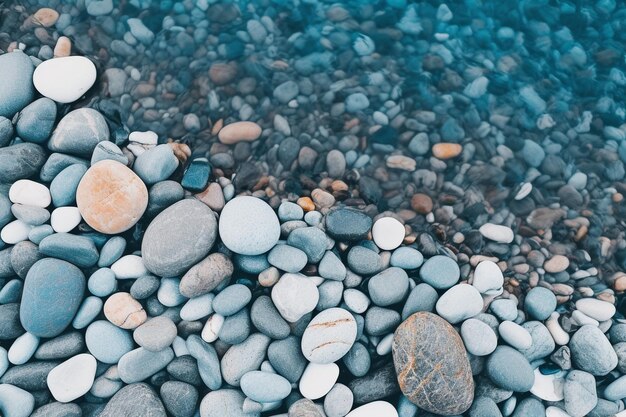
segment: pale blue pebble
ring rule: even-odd
[[[191,335],[187,338],[186,345],[190,355],[195,358],[198,364],[198,369],[202,380],[207,387],[212,390],[218,390],[222,385],[222,378],[219,357],[213,345],[207,343],[197,335]]]
[[[3,347],[0,347],[0,378],[6,372],[9,366],[8,354],[7,350]]]
[[[234,197],[235,193],[235,189],[233,184],[227,184],[223,189],[223,191],[224,197],[226,201],[229,201]]]
[[[401,395],[397,405],[398,417],[416,417],[418,412],[418,407],[407,399],[404,395]]]
[[[282,202],[278,209],[278,216],[281,222],[292,220],[300,220],[304,217],[304,212],[302,208],[298,205],[292,202]]]
[[[159,302],[165,306],[170,307],[174,307],[179,305],[185,302],[188,298],[182,295],[179,290],[180,280],[179,278],[164,278],[161,280],[161,284],[157,293],[157,298]]]
[[[48,236],[52,235],[54,232],[53,228],[49,225],[45,224],[44,225],[33,227],[29,233],[28,238],[30,241],[38,245],[42,240]]]
[[[106,320],[99,320],[90,324],[85,333],[85,341],[88,351],[99,361],[108,364],[116,364],[122,356],[132,350],[134,346],[131,333],[118,327]]]
[[[365,94],[361,93],[352,93],[345,99],[346,111],[350,113],[355,113],[364,110],[368,108],[370,104],[369,100]]]
[[[269,263],[277,268],[286,272],[295,273],[301,271],[306,266],[308,258],[305,252],[295,247],[285,244],[278,244],[272,248],[268,254],[267,259]]]
[[[0,414],[4,417],[29,417],[34,409],[35,403],[35,399],[33,395],[22,389],[10,384],[0,384]]]
[[[172,147],[167,144],[162,144],[142,153],[135,161],[133,168],[135,172],[147,185],[151,185],[161,181],[165,180],[172,175],[178,166],[179,162],[174,153]]]
[[[527,163],[529,165],[535,168],[539,167],[543,161],[545,157],[545,152],[540,144],[528,139],[524,140],[524,145],[522,149],[521,154],[523,158]]]
[[[415,269],[419,268],[424,262],[424,258],[422,254],[417,249],[409,247],[400,247],[393,251],[390,261],[390,265],[393,266],[408,270]]]
[[[96,296],[101,297],[105,297],[111,294],[115,291],[117,284],[115,274],[110,268],[100,268],[93,273],[90,277],[88,281],[88,288],[91,293]]]
[[[434,309],[439,297],[437,291],[430,285],[426,283],[420,283],[412,289],[404,305],[402,312],[402,320],[404,320],[414,313],[422,311],[432,312]]]
[[[174,352],[170,347],[158,352],[152,352],[140,347],[129,352],[120,358],[118,365],[119,376],[123,382],[130,384],[141,381],[153,375],[168,365],[174,358]]]
[[[212,307],[215,312],[223,316],[230,316],[236,313],[246,306],[252,298],[252,294],[249,288],[240,284],[235,284],[227,287],[216,295],[212,303]]]
[[[372,54],[375,50],[375,44],[373,40],[368,36],[361,33],[355,35],[353,42],[353,48],[357,55],[362,56],[367,56]]]
[[[610,401],[617,401],[622,399],[626,397],[626,376],[621,376],[612,382],[605,388],[604,393],[604,398]]]
[[[11,211],[16,218],[30,225],[35,226],[39,226],[46,223],[50,218],[50,211],[44,208],[28,205],[16,204],[11,205]]]
[[[7,224],[12,220],[13,220],[13,216],[11,210],[12,203],[11,202],[5,193],[0,193],[0,228],[4,227]]]
[[[342,261],[331,251],[327,251],[320,262],[318,266],[318,272],[320,276],[326,279],[341,281],[345,279],[347,272],[346,268]]]
[[[13,303],[19,302],[21,295],[23,285],[23,281],[19,279],[13,279],[8,282],[4,285],[0,291],[0,304],[4,304]]]
[[[492,313],[502,321],[508,320],[511,321],[515,321],[518,315],[517,305],[514,300],[508,299],[496,299],[490,303],[489,308]]]
[[[8,361],[14,365],[20,365],[24,364],[30,360],[39,346],[40,338],[30,333],[26,332],[15,340],[9,349],[8,354]]]
[[[58,258],[69,262],[81,268],[86,268],[95,265],[99,257],[99,253],[93,240],[84,235],[76,235],[68,233],[55,233],[42,240],[39,246],[39,251],[43,254],[52,257]]]
[[[79,308],[77,313],[73,320],[72,325],[75,329],[82,329],[88,326],[100,313],[103,307],[103,303],[101,299],[97,297],[93,296],[89,296],[84,300],[82,304]]]
[[[44,182],[51,182],[58,174],[71,165],[78,164],[85,166],[85,168],[89,168],[89,161],[77,157],[56,152],[51,154],[42,168],[40,172],[40,179]]]
[[[291,391],[291,384],[286,378],[274,373],[259,371],[250,371],[243,375],[240,381],[241,388],[245,395],[255,401],[262,403],[266,403],[279,401],[287,397]]]
[[[101,249],[98,264],[99,267],[109,267],[122,256],[125,250],[126,246],[126,241],[123,237],[119,236],[114,236],[107,241]]]
[[[358,158],[359,156],[357,152],[353,150],[350,150],[345,154],[345,158],[347,166],[351,167],[355,162]]]
[[[92,166],[96,163],[103,160],[113,160],[121,163],[124,165],[128,165],[128,158],[124,155],[122,151],[115,143],[108,141],[102,141],[97,144],[92,154],[90,162]]]
[[[190,321],[194,321],[208,316],[213,312],[212,303],[215,296],[213,293],[209,293],[203,295],[192,298],[187,301],[182,308],[180,312],[180,316],[182,320]]]
[[[311,226],[316,226],[320,224],[322,220],[323,216],[319,211],[309,211],[311,212],[308,212],[304,215],[304,219],[307,224]]]
[[[235,254],[233,260],[235,265],[244,272],[252,274],[258,274],[271,266],[267,259],[267,254],[255,255],[245,255]]]
[[[183,356],[185,355],[189,355],[190,353],[187,347],[185,339],[177,335],[172,344],[172,349],[173,349],[176,356],[177,357]]]

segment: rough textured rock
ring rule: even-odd
[[[137,383],[126,386],[119,391],[112,397],[99,417],[166,417],[166,412],[164,407],[158,396],[149,385],[142,383]]]
[[[208,293],[214,289],[225,280],[230,278],[234,270],[232,262],[226,255],[219,253],[213,253],[195,265],[185,274],[181,280],[179,289],[182,295],[190,298],[199,296]]]
[[[468,358],[460,336],[446,321],[431,313],[421,312],[412,315],[396,329],[392,346],[393,359],[399,385],[403,393],[409,400],[425,410],[438,414],[451,415],[463,413],[471,406],[474,394],[474,383]]]

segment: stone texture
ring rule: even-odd
[[[196,297],[208,293],[214,289],[225,280],[229,279],[233,273],[234,269],[232,262],[225,254],[218,253],[211,254],[188,270],[181,280],[179,288],[181,294],[189,298]]]
[[[109,401],[99,417],[166,417],[166,412],[164,406],[155,391],[148,385],[144,383],[135,383],[127,386],[118,391]]]
[[[392,346],[393,359],[400,387],[405,396],[414,403],[425,410],[439,414],[450,415],[463,413],[471,406],[474,393],[474,383],[468,358],[460,336],[446,321],[431,313],[421,312],[412,315],[396,329]]]

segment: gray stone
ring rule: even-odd
[[[469,362],[461,338],[451,325],[441,318],[431,313],[421,312],[412,315],[396,329],[392,346],[393,360],[401,390],[407,398],[420,407],[433,413],[449,415],[463,413],[471,406],[474,394],[474,384]],[[437,373],[433,374],[433,368],[439,369]]]
[[[283,400],[290,394],[292,388],[290,382],[285,378],[273,372],[257,371],[251,371],[242,376],[240,383],[241,389],[248,398],[260,403],[270,403]]]
[[[498,346],[492,355],[490,355],[486,363],[486,373],[495,385],[504,389],[519,392],[525,392],[530,390],[534,382],[534,375],[532,367],[526,358],[518,351],[508,346]]]
[[[50,192],[53,203],[56,207],[75,205],[76,201],[76,193],[78,185],[84,174],[86,173],[87,169],[83,164],[73,164],[64,169],[55,176],[50,185]]]
[[[327,236],[322,230],[316,227],[304,227],[293,230],[289,235],[287,239],[287,244],[304,251],[307,256],[309,263],[316,264],[320,262],[327,248]]]
[[[157,276],[170,277],[180,275],[207,255],[217,237],[217,223],[214,212],[198,200],[192,199],[187,199],[176,203],[163,211],[150,223],[143,237],[142,246],[142,257],[146,268]]]
[[[375,306],[368,308],[365,318],[365,332],[370,335],[375,336],[382,336],[387,334],[397,327],[400,324],[401,320],[400,314],[394,310]]]
[[[44,257],[39,251],[37,245],[29,241],[22,241],[14,245],[10,253],[11,266],[13,270],[20,278],[25,279],[30,268],[38,261]]]
[[[294,336],[290,336],[284,339],[272,342],[269,346],[267,354],[269,361],[278,374],[283,376],[293,383],[298,382],[308,363],[302,353],[299,339]]]
[[[426,283],[437,289],[448,289],[458,282],[460,275],[460,270],[458,264],[452,259],[446,256],[438,255],[430,258],[420,267],[420,278]]]
[[[14,129],[11,120],[3,116],[0,116],[0,147],[4,147],[8,145],[13,138],[14,133]]]
[[[66,404],[58,402],[54,402],[45,405],[36,409],[30,417],[82,417],[82,412],[81,408],[77,404],[71,403]]]
[[[356,377],[362,377],[368,373],[371,365],[371,357],[366,347],[361,342],[355,342],[349,352],[343,357],[343,361],[346,367],[350,372],[350,373]]]
[[[432,312],[434,309],[439,296],[436,290],[430,285],[425,283],[421,283],[414,287],[411,291],[404,305],[402,312],[402,320],[404,320],[414,313],[421,311]]]
[[[328,417],[343,417],[349,413],[352,408],[354,396],[351,390],[345,385],[338,383],[337,382],[325,397],[324,400],[324,410],[327,416]]]
[[[243,308],[238,312],[232,315],[225,317],[222,327],[219,333],[219,339],[226,344],[233,345],[241,343],[250,336],[251,328],[251,323],[249,313],[247,308]]]
[[[268,254],[268,262],[273,266],[286,272],[296,273],[302,270],[307,265],[307,256],[305,252],[294,247],[284,244],[280,244],[273,247]]]
[[[383,267],[382,260],[378,253],[370,249],[363,246],[355,246],[350,249],[347,258],[347,263],[351,270],[358,274],[367,275],[375,274],[381,271]]]
[[[202,400],[200,406],[200,417],[223,417],[227,416],[232,417],[257,417],[261,414],[257,412],[252,412],[248,413],[243,411],[243,405],[245,398],[243,394],[239,391],[231,389],[220,389],[220,390],[209,392]]]
[[[5,384],[10,384],[31,392],[48,389],[46,380],[50,371],[60,363],[56,361],[34,361],[21,365],[13,366],[8,369],[0,379],[0,383]]]
[[[179,165],[179,162],[174,153],[172,147],[168,144],[162,144],[148,150],[139,155],[133,165],[133,170],[148,186],[165,180],[171,176]]]
[[[89,167],[89,161],[73,156],[60,153],[52,153],[45,162],[45,163],[41,169],[39,177],[43,182],[51,182],[61,171],[70,166],[76,164],[83,165],[87,170]]]
[[[90,108],[81,108],[72,111],[63,117],[58,124],[53,132],[48,144],[48,148],[53,152],[59,152],[82,157],[89,158],[98,143],[109,139],[109,129],[105,119],[98,111]]]
[[[549,331],[544,324],[538,321],[528,321],[522,324],[522,327],[530,333],[532,338],[532,344],[530,348],[521,350],[520,351],[528,360],[530,363],[538,359],[546,357],[554,351],[555,347],[555,343]]]
[[[318,265],[318,272],[320,276],[326,279],[333,280],[341,281],[345,279],[347,273],[345,265],[343,263],[335,253],[331,251],[326,251]]]
[[[496,403],[490,398],[486,397],[477,397],[474,401],[469,411],[469,417],[502,417],[502,414]]]
[[[82,268],[87,268],[95,265],[99,258],[99,254],[93,240],[88,237],[66,233],[55,233],[44,238],[39,245],[39,250],[41,254],[56,258],[62,259]]]
[[[402,269],[395,267],[390,267],[379,273],[371,278],[368,283],[368,291],[373,303],[379,306],[387,306],[398,303],[404,299],[409,289],[409,280],[406,272]]]
[[[166,412],[164,407],[156,392],[147,384],[143,383],[135,383],[124,387],[115,394],[109,401],[99,417],[166,417]]]
[[[160,395],[167,411],[175,417],[192,417],[196,410],[199,395],[197,389],[192,385],[184,382],[176,381],[166,381],[160,388]]]
[[[529,315],[537,320],[546,320],[556,308],[557,302],[555,295],[549,289],[541,287],[535,287],[528,292],[524,300],[524,306]]]
[[[19,137],[25,141],[43,144],[49,137],[52,131],[56,119],[57,111],[56,104],[49,98],[43,97],[33,102],[20,111],[16,125],[16,132]]]
[[[165,316],[158,316],[150,319],[135,329],[133,333],[133,337],[136,343],[149,351],[158,352],[171,345],[177,335],[177,330],[176,326],[172,320]]]
[[[273,339],[277,339],[278,340],[286,338],[290,333],[290,329],[289,325],[282,317],[274,305],[270,297],[265,295],[262,295],[255,300],[251,308],[251,320],[255,327],[262,333]]]
[[[144,348],[140,347],[125,354],[121,357],[118,363],[118,370],[120,378],[123,382],[130,384],[141,381],[153,375],[168,365],[174,359],[174,353],[170,347],[158,352],[151,352]]]
[[[369,373],[365,376],[351,380],[348,385],[349,389],[353,392],[354,398],[354,403],[358,405],[373,402],[398,393],[400,389],[398,385],[403,383],[397,378],[393,363],[387,363],[384,366]]]
[[[279,102],[284,104],[289,102],[297,96],[299,92],[299,88],[297,83],[295,81],[289,80],[277,86],[274,90],[273,95]]]
[[[76,355],[84,351],[86,345],[83,334],[77,331],[72,331],[58,336],[40,344],[34,355],[35,359],[42,360],[50,360],[65,359]]]
[[[30,178],[36,175],[42,167],[46,161],[46,154],[42,147],[36,144],[30,143],[20,143],[0,149],[0,183],[12,183],[20,179],[25,179]]]
[[[612,370],[617,367],[618,361],[617,354],[604,334],[597,326],[591,325],[584,325],[576,331],[570,340],[569,346],[571,351],[572,361],[576,368],[590,373],[595,376],[602,376],[606,375]]]
[[[520,401],[515,410],[512,417],[528,417],[545,416],[545,408],[541,401],[536,398],[532,397],[528,397]]]
[[[288,412],[288,417],[325,417],[313,401],[304,398],[295,402],[289,407]]]
[[[256,333],[251,335],[243,342],[228,349],[222,358],[221,363],[222,374],[224,381],[233,386],[239,386],[240,379],[245,373],[259,368],[265,356],[265,354],[270,343],[269,337],[260,333]]]
[[[567,374],[563,387],[565,411],[572,417],[584,417],[595,407],[598,401],[596,390],[596,381],[593,375],[583,371],[573,370]]]
[[[4,68],[0,83],[0,116],[9,118],[29,104],[32,100],[35,92],[32,80],[32,76],[35,68],[29,56],[19,50],[13,52],[0,55],[0,67]]]
[[[191,356],[192,356],[196,359],[200,376],[205,385],[212,390],[218,390],[222,385],[222,379],[218,355],[214,347],[203,340],[197,335],[191,335],[187,338],[186,345]]]
[[[25,333],[20,322],[20,317],[19,313],[21,304],[15,303],[6,304],[0,305],[0,340],[12,340]]]
[[[219,253],[212,253],[188,270],[180,281],[180,290],[181,294],[189,298],[196,297],[210,292],[218,286],[224,281],[230,279],[234,269],[232,262],[226,255]]]

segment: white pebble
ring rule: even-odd
[[[555,406],[550,406],[546,408],[546,411],[545,416],[548,417],[571,417],[570,415],[560,408],[559,408]],[[618,417],[618,415],[615,416]]]
[[[155,132],[151,131],[134,131],[129,134],[129,141],[145,145],[156,145],[158,142],[158,136]]]
[[[93,85],[96,79],[97,73],[96,68],[92,61],[87,58],[80,56],[71,56],[50,59],[38,65],[33,74],[33,83],[35,87],[42,95],[51,99],[59,103],[70,103],[75,101],[84,95]]]
[[[405,230],[404,225],[393,217],[384,217],[377,220],[373,225],[372,232],[373,240],[380,249],[387,250],[391,250],[395,249],[401,245],[405,236]]]
[[[615,306],[611,303],[604,301],[592,298],[585,298],[578,300],[575,304],[577,309],[583,313],[587,316],[598,321],[605,321],[610,319],[615,315],[616,311]]]
[[[180,312],[180,316],[182,320],[189,321],[195,321],[208,316],[213,312],[212,306],[212,302],[215,295],[212,293],[208,293],[203,295],[192,298],[184,304]]]
[[[313,400],[321,398],[329,392],[337,381],[339,374],[339,368],[335,363],[321,364],[309,363],[302,376],[299,385],[300,393],[306,398]]]
[[[94,381],[96,371],[97,363],[96,359],[90,354],[79,354],[69,359],[52,369],[47,376],[47,384],[52,395],[57,401],[65,403],[70,402],[80,397],[88,392],[92,386]]]
[[[201,333],[201,337],[206,343],[211,343],[217,340],[220,331],[224,322],[224,316],[219,314],[215,313],[208,319]]]
[[[482,310],[483,306],[483,300],[479,292],[473,286],[466,284],[457,284],[449,289],[440,297],[435,306],[437,314],[449,322],[455,324],[479,314]]]
[[[532,184],[528,182],[524,183],[523,183],[520,189],[514,198],[517,201],[524,199],[532,190]]]
[[[596,320],[588,316],[579,310],[574,310],[571,315],[571,318],[574,323],[579,326],[583,326],[588,324],[596,326],[599,326],[599,322]]]
[[[530,391],[534,395],[546,401],[550,401],[554,402],[563,400],[564,396],[563,387],[564,389],[564,377],[567,372],[561,371],[554,374],[545,375],[540,372],[539,368],[534,369],[534,383]]]
[[[553,312],[550,317],[546,320],[545,325],[552,337],[554,341],[557,345],[566,345],[569,343],[570,337],[568,333],[561,327],[558,321],[559,313]]]
[[[343,296],[344,301],[349,309],[353,312],[357,314],[361,314],[365,312],[369,306],[370,302],[369,298],[362,292],[356,289],[350,288],[344,291]]]
[[[50,221],[52,227],[55,232],[60,233],[65,233],[69,232],[79,225],[82,218],[78,208],[74,207],[66,206],[68,207],[58,207],[52,212]]]
[[[502,288],[504,281],[503,274],[499,266],[494,262],[486,260],[479,263],[476,267],[472,284],[480,293],[485,294],[485,293],[490,294],[497,293]]]
[[[188,349],[186,343],[185,339],[177,335],[172,344],[172,349],[173,349],[176,356],[177,357],[188,355],[190,354]]]
[[[504,321],[498,326],[498,331],[502,339],[511,346],[519,350],[529,349],[532,344],[532,337],[528,331],[517,323],[510,321]]]
[[[33,356],[39,345],[40,338],[28,332],[26,332],[15,340],[9,349],[8,354],[8,358],[9,362],[15,365],[21,365],[26,363]]]
[[[486,238],[494,241],[500,243],[511,243],[514,238],[514,234],[511,228],[505,226],[487,223],[479,228],[479,232]]]
[[[22,241],[27,240],[30,232],[33,227],[20,220],[16,220],[6,225],[0,232],[0,237],[5,243],[10,244],[15,244]]]
[[[9,199],[14,203],[35,206],[44,208],[50,205],[51,201],[51,197],[49,189],[45,185],[26,179],[21,179],[12,184],[9,190]]]
[[[376,401],[361,406],[355,409],[349,413],[346,417],[398,417],[398,413],[396,409],[390,403],[383,401]]]
[[[135,255],[126,255],[121,258],[114,263],[111,267],[112,270],[115,274],[117,279],[135,279],[145,275],[148,275],[149,273],[144,264],[141,256]]]

